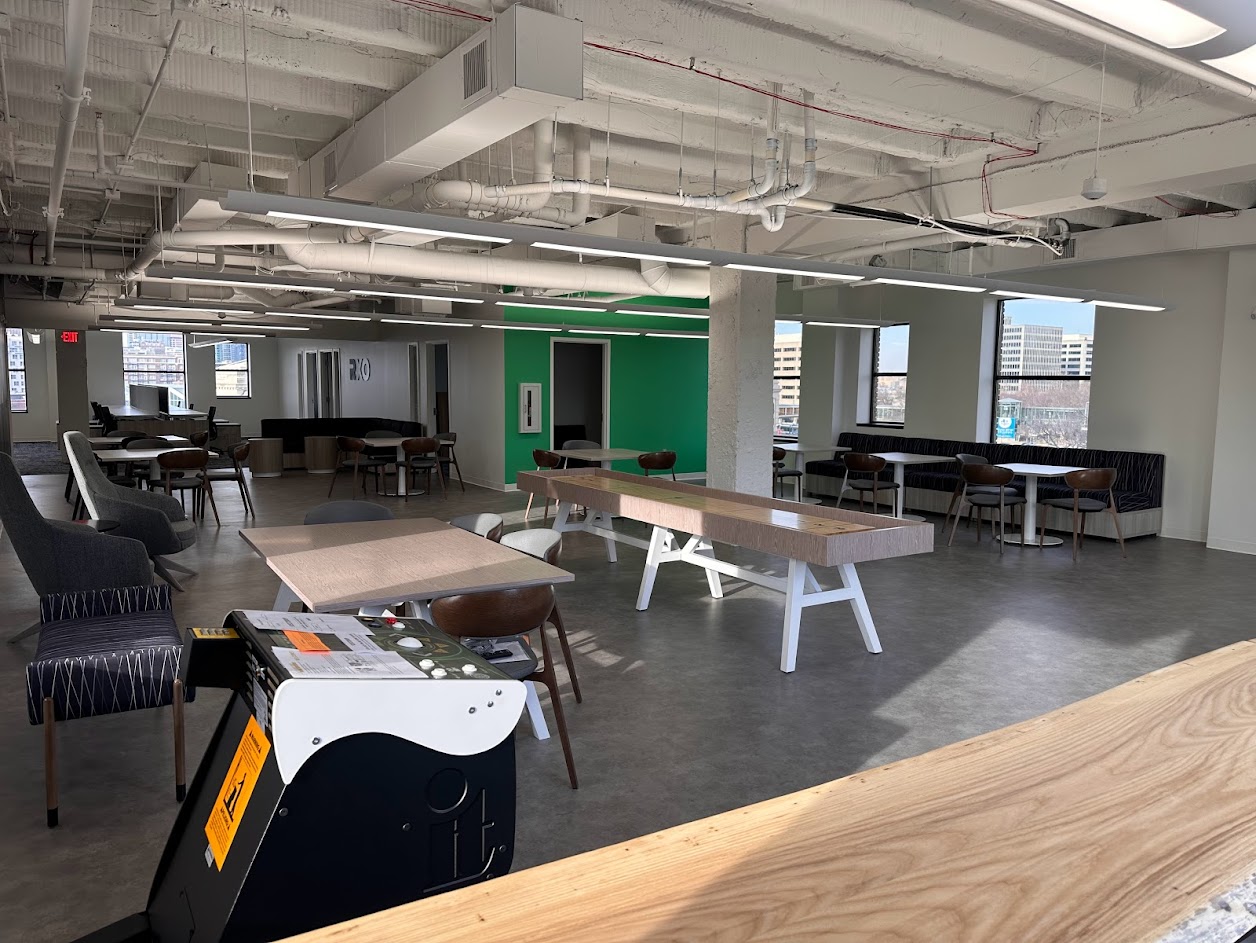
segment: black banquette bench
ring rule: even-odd
[[[1165,462],[1163,454],[1078,448],[1060,448],[843,432],[836,443],[858,452],[902,452],[939,455],[939,463],[907,466],[905,477],[907,506],[944,512],[959,479],[956,453],[982,454],[993,463],[1026,463],[1094,468],[1109,467],[1118,469],[1114,493],[1124,535],[1128,537],[1159,533],[1161,518]],[[818,494],[837,495],[845,469],[838,453],[832,459],[807,462],[807,489]],[[1061,478],[1039,478],[1038,499],[1073,496]],[[1069,529],[1068,513],[1050,508],[1047,525],[1051,529]],[[1082,494],[1106,500],[1107,494]],[[1102,525],[1096,528],[1097,534],[1108,536]],[[1023,479],[1013,482],[1024,491]],[[889,478],[889,468],[882,476]]]
[[[336,418],[273,418],[261,420],[261,437],[283,440],[284,468],[297,468],[304,467],[305,438],[311,436],[342,436],[365,437],[368,433],[386,430],[399,436],[420,436],[425,434],[425,426],[419,422],[373,417],[340,417]]]

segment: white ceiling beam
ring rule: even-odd
[[[131,156],[143,159],[152,159],[170,163],[180,163],[190,168],[207,159],[205,147],[196,142],[166,141],[144,134],[137,143]],[[255,136],[254,158],[275,169],[295,167],[297,161],[290,145],[273,135]],[[48,125],[23,122],[17,136],[17,147],[25,146],[45,150],[55,147],[57,128]],[[94,124],[90,122],[80,122],[72,142],[73,150],[96,155],[96,138]],[[105,153],[107,157],[118,157],[126,150],[131,138],[130,134],[110,130],[106,122]],[[247,135],[240,136],[237,146],[222,146],[224,135],[219,134],[210,138],[210,153],[248,154]]]
[[[1206,205],[1210,204],[1214,207],[1220,207],[1238,210],[1244,210],[1256,207],[1256,183],[1246,182],[1213,187],[1201,187],[1177,190],[1177,193]]]

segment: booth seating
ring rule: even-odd
[[[985,456],[994,464],[1023,463],[1118,469],[1113,490],[1121,532],[1125,538],[1158,534],[1161,528],[1165,457],[1161,454],[1109,450],[1047,447],[843,432],[836,443],[857,452],[880,452],[897,451],[939,455],[939,463],[908,466],[905,477],[906,491],[905,507],[944,514],[959,477],[955,456],[961,452]],[[806,491],[836,497],[846,471],[838,453],[833,458],[806,463]],[[1061,478],[1041,478],[1038,484],[1038,499],[1072,498],[1073,492]],[[1071,513],[1050,506],[1039,509],[1048,530],[1071,532]],[[1111,518],[1104,514],[1090,533],[1116,540],[1117,534]],[[1081,495],[1107,501],[1107,492]],[[1024,492],[1024,481],[1018,478],[1012,483]]]
[[[372,417],[338,417],[334,418],[273,418],[261,420],[261,438],[282,440],[283,469],[307,468],[305,437],[331,437],[344,436],[363,438],[372,432],[386,432],[407,438],[426,435],[424,424],[418,422]]]

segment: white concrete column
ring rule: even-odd
[[[771,495],[771,445],[773,437],[772,390],[774,325],[776,306],[776,276],[771,274],[742,272],[712,266],[709,339],[707,459],[707,484],[712,487],[763,496]]]
[[[56,432],[56,440],[60,446],[63,441],[61,437],[65,431],[79,431],[87,434],[89,430],[90,410],[87,379],[86,332],[79,332],[77,342],[67,343],[61,340],[59,331],[50,331],[48,340],[56,345],[55,359],[56,409],[50,419]]]

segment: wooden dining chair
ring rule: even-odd
[[[551,529],[525,529],[504,534],[500,540],[501,544],[542,560],[550,565],[557,566],[561,551],[561,534]],[[573,657],[557,601],[548,619],[555,626],[577,704],[582,702],[582,697]]]
[[[435,438],[440,444],[438,458],[449,466],[451,471],[456,474],[461,491],[465,492],[465,487],[456,455],[455,447],[458,433],[452,432],[436,433]]]
[[[983,509],[998,510],[999,530],[997,540],[1000,554],[1004,552],[1005,536],[1005,510],[1012,509],[1014,519],[1016,507],[1021,507],[1021,546],[1024,547],[1024,507],[1027,503],[1024,497],[1011,491],[1008,486],[1014,477],[1013,470],[1001,466],[981,463],[969,463],[961,465],[961,478],[963,485],[947,545],[952,545],[965,502],[977,510],[977,541],[981,539]],[[994,517],[991,513],[991,534],[994,539]]]
[[[563,459],[552,451],[541,449],[534,449],[532,455],[537,467],[536,471],[557,469],[562,465]],[[528,519],[535,495],[530,492],[525,510],[525,523]],[[548,520],[548,507],[551,499],[546,495],[543,500],[543,520]]]
[[[405,468],[401,471],[410,476],[412,485],[417,472],[424,472],[426,476],[426,490],[430,492],[433,471],[434,470],[442,488],[442,499],[447,497],[446,484],[438,456],[439,444],[434,437],[416,437],[403,440],[401,446],[406,456]],[[405,499],[407,504],[411,488],[407,488]]]
[[[207,470],[206,477],[211,481],[225,481],[235,482],[239,489],[246,514],[256,518],[255,511],[244,468],[244,464],[248,457],[250,448],[249,443],[245,442],[232,447],[228,452],[233,464],[233,468],[213,468]]]
[[[216,524],[221,524],[213,495],[212,481],[208,474],[209,451],[200,448],[170,450],[158,456],[157,461],[163,472],[163,478],[159,486],[172,496],[178,491],[181,503],[185,492],[192,491],[192,517],[204,520],[204,506],[207,499],[215,517]],[[190,471],[191,475],[176,474]]]
[[[637,458],[638,463],[648,477],[652,471],[670,472],[672,480],[676,481],[675,466],[677,459],[677,453],[669,450],[644,453]]]
[[[453,526],[470,532],[494,542],[499,542],[502,538],[504,527],[504,520],[501,515],[489,512],[462,515],[452,518],[449,523]]]
[[[899,486],[896,482],[880,480],[880,474],[886,467],[888,463],[882,456],[865,453],[849,452],[842,455],[842,460],[846,469],[837,501],[839,507],[847,489],[858,492],[860,510],[864,510],[864,498],[867,493],[872,494],[872,512],[876,513],[878,505],[878,494],[881,490],[890,492],[892,506],[894,502],[894,496]],[[851,471],[862,473],[872,473],[872,479],[862,479],[850,480]]]
[[[801,501],[802,493],[802,481],[803,473],[801,469],[787,467],[784,462],[786,450],[775,445],[772,450],[773,486],[773,497],[783,497],[783,481],[787,478],[794,480],[795,490],[795,498]]]
[[[337,435],[336,439],[338,451],[335,468],[327,494],[330,499],[340,472],[351,472],[351,497],[356,498],[359,472],[362,476],[362,493],[366,493],[366,473],[370,472],[375,476],[377,492],[379,492],[379,476],[381,468],[387,464],[390,459],[380,458],[372,458],[367,455],[367,443],[361,438]]]
[[[450,635],[464,639],[509,639],[519,641],[528,657],[527,662],[502,662],[498,667],[518,680],[531,684],[540,683],[547,688],[559,733],[571,788],[578,788],[577,775],[545,624],[554,608],[554,593],[551,585],[542,585],[444,597],[433,600],[431,606],[433,620],[438,628]],[[540,638],[542,651],[539,660],[530,643],[528,633],[536,633]]]
[[[1071,498],[1051,498],[1040,501],[1042,505],[1070,511],[1072,515],[1073,561],[1077,560],[1080,547],[1084,543],[1086,514],[1107,511],[1111,516],[1122,555],[1126,559],[1126,552],[1119,521],[1113,489],[1117,474],[1117,468],[1093,468],[1070,472],[1064,475],[1065,484],[1074,491]],[[1096,498],[1081,496],[1083,491],[1098,492],[1107,491],[1108,497],[1106,502]],[[1044,513],[1040,535],[1045,535],[1046,517]]]

